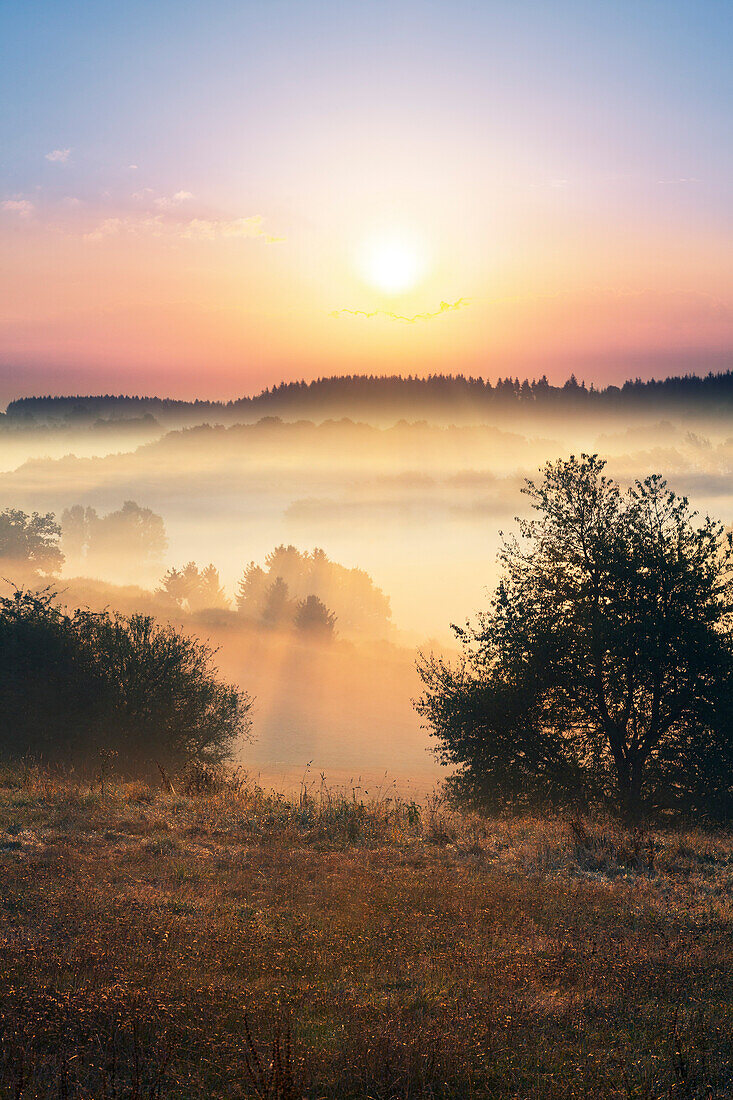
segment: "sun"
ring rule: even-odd
[[[397,295],[412,289],[421,279],[425,273],[426,263],[425,254],[420,242],[403,233],[385,233],[370,237],[362,244],[358,258],[358,265],[362,278],[374,288],[388,295]]]

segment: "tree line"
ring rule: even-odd
[[[390,601],[363,569],[345,567],[331,560],[322,548],[302,552],[292,545],[280,545],[265,557],[263,567],[253,560],[246,566],[237,584],[235,600],[237,612],[249,620],[270,628],[293,628],[302,632],[328,637],[333,635],[337,623],[349,633],[384,633],[389,629],[391,617]],[[180,568],[169,569],[163,578],[159,592],[181,609],[193,612],[207,610],[230,610],[232,605],[221,583],[219,572],[212,563],[201,569],[193,561]]]
[[[409,416],[446,412],[484,411],[507,408],[568,409],[602,409],[671,406],[716,408],[733,404],[733,370],[699,376],[694,374],[646,380],[637,378],[621,384],[597,388],[571,375],[562,386],[550,384],[546,376],[531,380],[508,376],[492,382],[486,378],[439,372],[425,376],[340,375],[280,383],[255,395],[227,401],[188,401],[130,395],[89,395],[24,397],[9,403],[5,415],[9,423],[29,423],[45,419],[87,422],[90,416],[101,418],[153,415],[161,421],[200,423],[209,418],[234,418],[283,413],[330,415],[347,409],[394,412]]]
[[[15,508],[0,512],[0,574],[22,586],[41,586],[58,577],[65,562],[86,574],[98,572],[112,574],[122,566],[144,577],[159,574],[168,544],[163,517],[133,501],[125,501],[121,508],[101,516],[94,508],[77,505],[63,511],[60,525],[52,513],[29,515]],[[333,637],[337,628],[348,633],[387,634],[391,624],[390,601],[363,569],[345,567],[331,560],[324,550],[300,551],[294,545],[280,545],[265,557],[263,566],[250,560],[237,583],[234,605],[240,617],[268,628],[290,628],[323,640]],[[176,612],[232,611],[233,606],[214,563],[202,567],[192,561],[166,570],[155,593]]]

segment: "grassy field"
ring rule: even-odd
[[[385,797],[370,802],[314,789],[292,803],[242,783],[185,795],[131,784],[62,782],[32,771],[5,777],[0,792],[0,857],[2,868],[0,1095],[15,1098],[292,1097],[326,1098],[571,1097],[680,1098],[733,1096],[733,836],[699,831],[628,833],[607,822],[554,819],[488,820],[453,814],[435,802],[420,807]]]

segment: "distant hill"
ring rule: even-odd
[[[496,382],[460,375],[432,375],[425,377],[347,375],[322,378],[312,381],[283,382],[256,395],[226,402],[115,395],[25,397],[9,403],[4,420],[6,427],[60,422],[79,424],[101,419],[116,420],[154,416],[161,424],[183,426],[207,422],[222,423],[250,422],[265,416],[324,418],[354,416],[364,419],[392,420],[396,418],[473,420],[509,411],[550,415],[583,409],[609,413],[633,409],[698,409],[707,413],[733,410],[733,370],[717,374],[676,376],[660,380],[635,380],[603,388],[587,387],[573,375],[561,386],[552,386],[544,376],[538,380],[500,379]]]

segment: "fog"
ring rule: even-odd
[[[221,670],[255,696],[254,743],[241,746],[238,759],[253,773],[285,787],[326,774],[328,781],[373,786],[388,777],[421,790],[435,782],[440,770],[410,702],[421,690],[413,665],[416,647],[450,648],[450,622],[462,622],[487,603],[496,575],[496,554],[501,535],[526,508],[521,485],[547,460],[586,450],[608,458],[610,472],[625,482],[658,471],[697,507],[729,523],[733,517],[733,426],[720,413],[658,416],[648,409],[594,415],[581,411],[528,419],[509,415],[454,425],[421,421],[285,420],[269,417],[250,424],[203,424],[171,429],[154,419],[13,428],[0,436],[0,498],[3,506],[33,511],[82,516],[76,534],[67,515],[62,544],[67,559],[56,584],[68,604],[150,610],[212,640]],[[309,552],[321,547],[332,564],[363,571],[390,601],[391,619],[350,621],[347,592],[340,581],[325,591],[324,601],[341,600],[333,639],[306,638],[236,611],[236,585],[249,562],[261,565],[280,544]],[[224,593],[212,611],[172,605],[158,590],[165,572],[190,562],[216,566]],[[159,522],[163,542],[128,541],[122,513],[124,502],[136,502],[139,531]],[[80,534],[88,516],[93,537]]]

